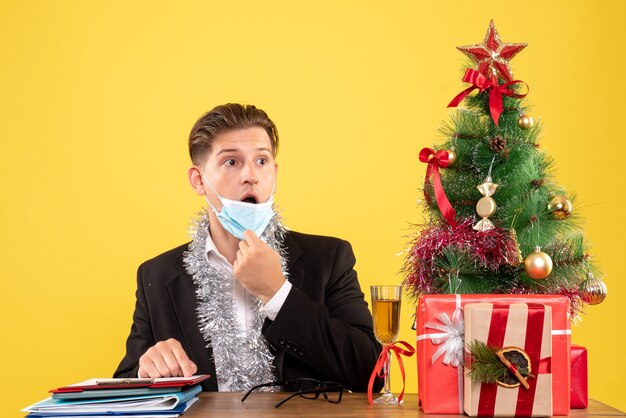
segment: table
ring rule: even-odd
[[[459,415],[446,415],[424,414],[418,407],[417,394],[404,394],[404,405],[376,405],[370,406],[367,402],[367,395],[363,393],[344,393],[341,403],[333,404],[322,399],[312,400],[295,397],[277,409],[273,406],[289,394],[285,393],[272,393],[254,392],[243,404],[241,400],[243,393],[217,392],[201,392],[200,400],[184,413],[183,418],[231,417],[244,416],[257,418],[272,417],[300,417],[305,416],[309,418],[342,417],[425,417],[429,418],[446,417],[459,417]],[[581,417],[599,417],[626,416],[625,414],[618,410],[595,400],[590,400],[589,408],[572,410],[570,416]]]

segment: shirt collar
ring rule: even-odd
[[[226,265],[232,267],[232,266],[220,252],[219,252],[214,243],[209,232],[207,235],[205,243],[205,257],[209,263],[214,262],[218,262]]]

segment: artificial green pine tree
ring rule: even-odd
[[[415,234],[404,265],[406,274],[405,285],[413,296],[435,293],[534,293],[567,295],[570,299],[575,313],[581,309],[581,302],[600,303],[606,294],[604,283],[592,276],[600,276],[591,260],[578,216],[572,210],[573,196],[555,182],[552,175],[553,161],[539,146],[540,124],[528,116],[524,99],[527,86],[512,76],[509,60],[527,45],[502,43],[492,21],[482,44],[459,47],[476,65],[467,69],[463,81],[470,83],[469,87],[455,98],[449,106],[456,107],[449,122],[443,125],[440,132],[447,140],[431,149],[425,148],[420,154],[420,160],[428,165],[424,186],[425,206],[428,221]]]

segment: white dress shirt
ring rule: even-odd
[[[251,296],[241,284],[235,278],[233,272],[233,267],[217,249],[209,234],[207,236],[205,249],[207,260],[210,265],[223,268],[226,273],[227,277],[233,281],[233,293],[232,297],[235,305],[237,319],[246,333],[250,330],[253,324],[254,317],[253,304],[250,300]],[[290,282],[285,281],[281,287],[273,297],[261,308],[264,315],[272,321],[276,318],[290,291],[292,286]],[[218,391],[230,391],[230,381],[217,375]],[[214,349],[213,353],[216,365],[223,361]],[[247,338],[244,334],[241,338]]]

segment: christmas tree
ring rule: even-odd
[[[423,148],[418,159],[427,165],[423,192],[427,220],[414,235],[404,266],[405,284],[409,293],[416,298],[423,294],[450,293],[530,294],[558,294],[570,297],[573,314],[579,313],[583,303],[593,304],[602,302],[606,294],[606,285],[599,279],[600,273],[592,261],[579,218],[573,210],[574,197],[556,183],[553,177],[554,161],[539,147],[540,124],[527,114],[525,99],[529,89],[526,83],[513,77],[510,62],[527,44],[502,42],[492,20],[482,44],[457,47],[472,60],[473,68],[467,68],[462,80],[470,85],[452,100],[449,106],[455,108],[448,122],[439,131],[448,140],[432,148]]]

